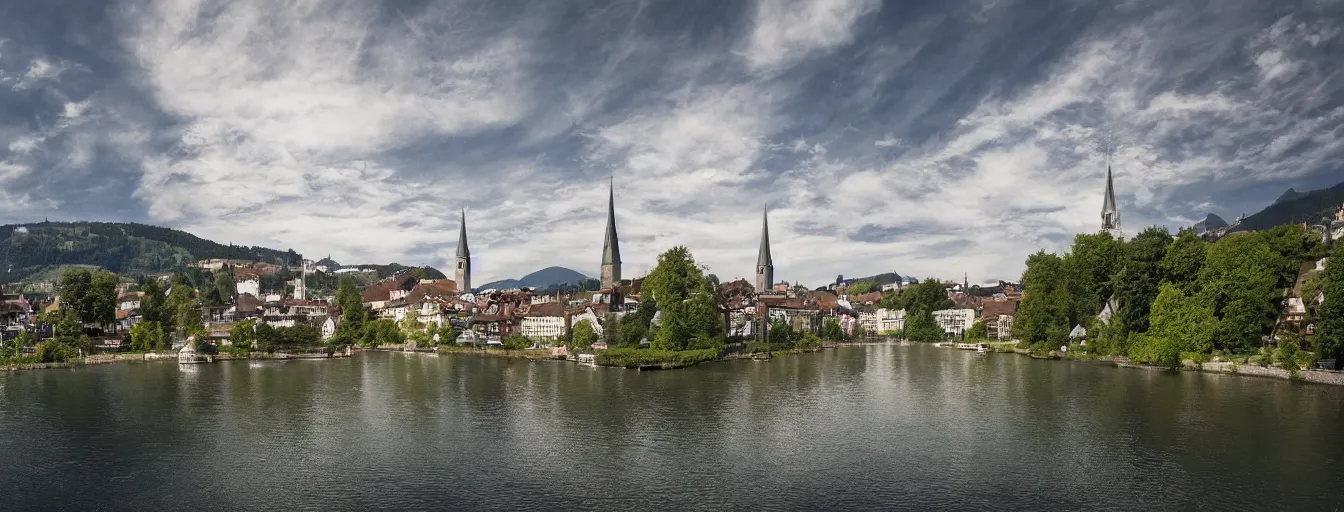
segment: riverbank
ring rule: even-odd
[[[1344,371],[1300,370],[1295,375],[1287,369],[1276,367],[1226,361],[1198,362],[1191,359],[1184,359],[1180,370],[1233,375],[1270,378],[1308,382],[1336,386],[1344,386]],[[989,342],[990,351],[997,353],[1012,353],[1040,359],[1060,359],[1108,363],[1120,368],[1152,370],[1166,370],[1165,368],[1132,362],[1128,358],[1115,356],[1102,356],[1081,352],[1067,352],[1061,353],[1053,351],[1044,356],[1034,354],[1029,350],[1016,347],[1017,342]]]
[[[494,349],[465,346],[450,346],[445,345],[437,347],[437,354],[455,354],[510,358],[541,359],[564,359],[564,357],[553,355],[549,349]]]
[[[145,352],[137,353],[96,354],[72,361],[60,362],[39,362],[13,363],[0,365],[0,371],[11,371],[74,368],[89,365],[107,364],[129,362],[177,362],[178,356],[177,352]],[[329,359],[350,357],[347,353],[340,351],[329,354],[322,352],[252,352],[245,355],[223,352],[212,355],[214,362],[233,360],[279,360],[302,359]]]

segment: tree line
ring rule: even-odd
[[[1013,333],[1025,347],[1042,352],[1068,344],[1070,331],[1078,324],[1086,328],[1088,344],[1081,349],[1095,354],[1127,356],[1136,361],[1175,365],[1185,356],[1200,357],[1215,354],[1244,354],[1256,351],[1273,335],[1282,311],[1286,291],[1294,286],[1301,265],[1326,256],[1326,246],[1300,225],[1292,224],[1261,231],[1230,234],[1210,243],[1186,228],[1173,237],[1164,227],[1149,227],[1128,241],[1107,233],[1077,234],[1069,251],[1061,255],[1041,251],[1029,256],[1022,279],[1024,297],[1014,320]],[[1306,344],[1317,356],[1338,353],[1321,335],[1298,340],[1295,333],[1281,333],[1295,344]],[[1111,312],[1108,319],[1098,318],[1103,309]]]

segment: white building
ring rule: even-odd
[[[236,281],[236,291],[239,295],[247,293],[257,297],[261,297],[259,279],[253,278]]]
[[[971,327],[975,320],[975,309],[947,309],[934,311],[932,314],[936,323],[941,327],[948,336],[959,337]]]
[[[337,327],[337,323],[334,317],[328,317],[321,326],[321,333],[323,341],[331,339],[334,335]]]
[[[860,316],[859,320],[865,331],[871,333],[880,333],[890,331],[904,330],[905,312],[903,309],[896,310],[884,308],[879,308],[874,310],[864,312],[860,312]]]
[[[562,336],[565,332],[564,318],[552,316],[526,316],[521,320],[520,329],[520,333],[524,336],[534,340],[553,340]]]
[[[603,329],[601,321],[594,313],[591,308],[586,308],[583,313],[571,317],[571,328],[578,325],[579,322],[584,321],[588,321],[592,324],[594,332],[599,335],[603,334]]]

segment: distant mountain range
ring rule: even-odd
[[[1219,229],[1228,227],[1229,225],[1225,220],[1213,213],[1209,213],[1205,219],[1195,224],[1195,230],[1199,233],[1206,231]]]
[[[0,226],[0,283],[17,282],[35,276],[46,275],[58,267],[69,265],[87,265],[100,267],[122,275],[153,274],[182,271],[193,261],[216,258],[256,261],[298,267],[302,257],[291,249],[285,251],[255,246],[225,245],[176,229],[132,223],[88,222],[44,222]],[[374,269],[381,278],[408,267],[394,263],[385,265],[360,265],[360,267]],[[426,277],[442,277],[442,272],[426,266]]]
[[[1344,182],[1331,187],[1304,192],[1298,192],[1291,188],[1286,191],[1273,203],[1261,211],[1243,218],[1240,224],[1230,230],[1233,231],[1261,230],[1284,224],[1297,223],[1305,221],[1316,223],[1344,202]]]
[[[561,285],[568,285],[579,286],[586,280],[592,279],[586,275],[568,268],[552,266],[531,273],[519,279],[506,279],[487,283],[475,288],[482,289],[508,289],[524,287],[534,288],[541,290],[553,289]]]

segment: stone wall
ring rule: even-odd
[[[1201,365],[1196,365],[1187,360],[1186,365],[1188,369],[1193,369],[1207,372],[1257,376],[1284,379],[1289,379],[1290,375],[1287,370],[1276,367],[1268,367],[1250,364],[1243,364],[1228,362],[1208,362]],[[1317,383],[1344,386],[1344,371],[1302,370],[1298,372],[1300,380]]]

